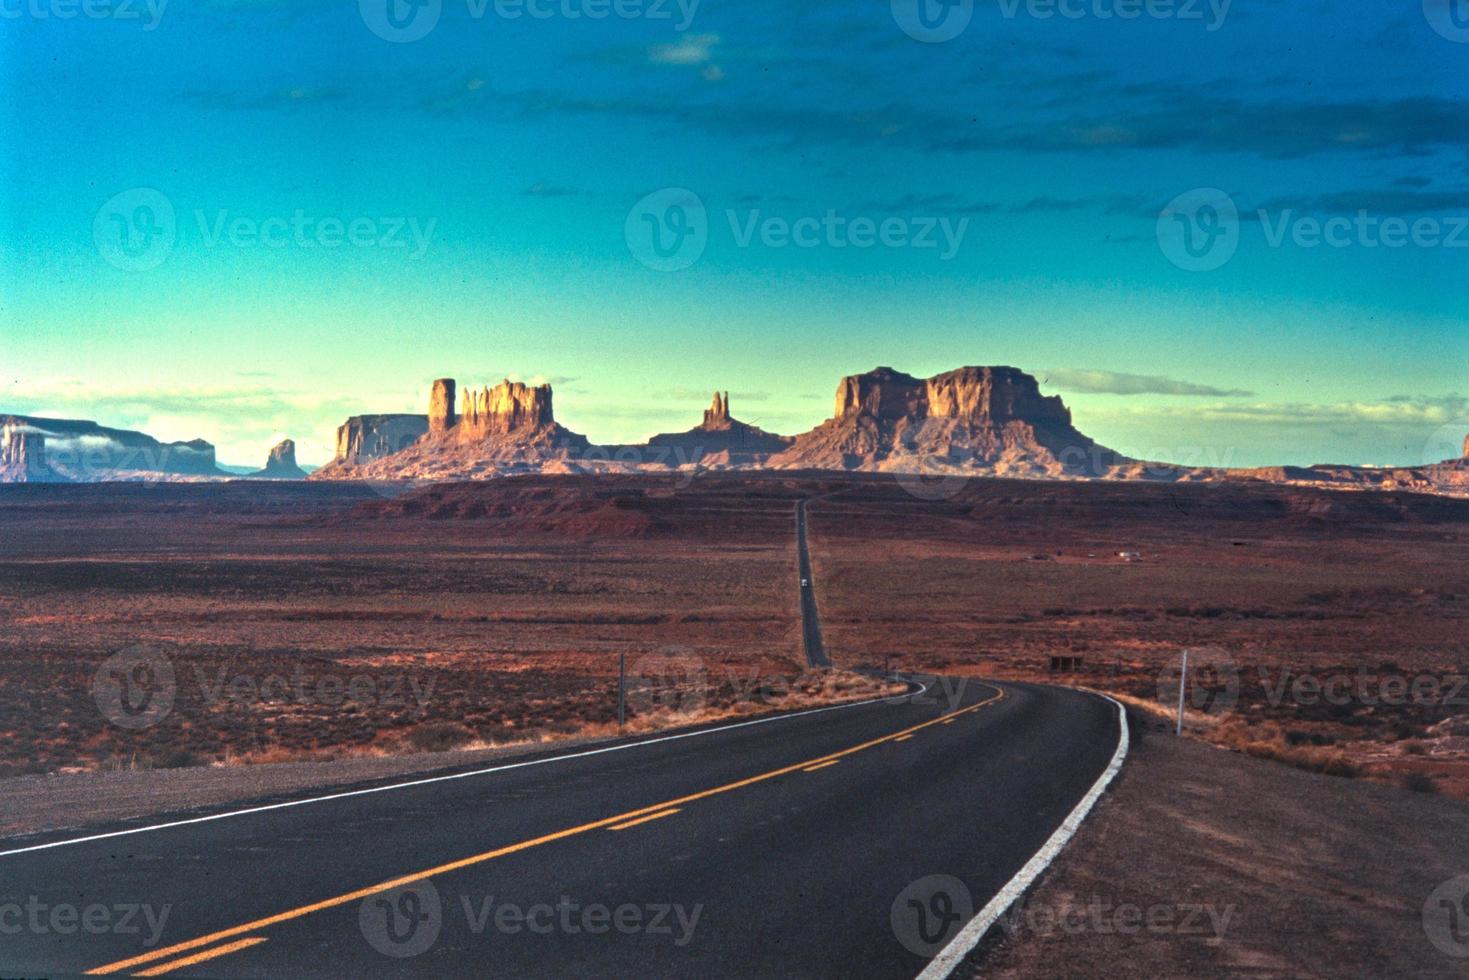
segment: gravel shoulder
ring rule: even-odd
[[[984,978],[1077,978],[1102,976],[1203,977],[1463,977],[1469,974],[1469,959],[1453,957],[1436,946],[1425,927],[1424,907],[1435,887],[1469,871],[1469,804],[1377,783],[1314,774],[1186,739],[1175,739],[1159,723],[1132,715],[1133,748],[1119,778],[1041,882],[981,945],[967,965]]]

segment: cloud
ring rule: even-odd
[[[1237,398],[1253,397],[1253,392],[1240,389],[1225,389],[1157,376],[1095,370],[1062,370],[1048,371],[1042,382],[1073,392],[1098,393],[1123,395],[1159,394],[1189,396]]]
[[[992,213],[1000,209],[1000,205],[992,202],[962,201],[950,193],[922,194],[908,193],[899,198],[883,200],[871,199],[857,205],[858,211],[896,214],[905,213],[947,214],[952,215]]]
[[[573,196],[583,193],[578,190],[559,186],[542,181],[538,181],[523,190],[522,195],[526,196],[551,198]]]
[[[1209,404],[1115,403],[1109,407],[1088,407],[1080,427],[1105,444],[1138,458],[1164,459],[1194,465],[1240,466],[1372,461],[1378,464],[1402,466],[1420,465],[1457,457],[1469,427],[1469,398],[1455,394],[1437,397],[1395,397],[1377,401],[1322,403],[1226,402]]]
[[[1398,396],[1378,402],[1347,402],[1327,404],[1295,403],[1256,403],[1209,406],[1196,414],[1201,417],[1250,423],[1330,425],[1335,426],[1368,424],[1406,426],[1442,425],[1469,418],[1469,399],[1456,394],[1439,397],[1411,397]]]
[[[6,409],[37,416],[95,421],[104,426],[141,431],[162,441],[181,441],[201,437],[218,446],[220,459],[258,462],[283,432],[293,435],[306,459],[330,459],[335,429],[347,416],[370,411],[412,410],[411,404],[396,398],[349,399],[259,385],[194,386],[159,390],[124,387],[102,387],[91,381],[62,380],[5,393]]]
[[[1289,209],[1323,213],[1359,213],[1398,215],[1416,213],[1469,210],[1469,190],[1426,191],[1419,189],[1401,189],[1404,185],[1399,180],[1394,188],[1350,190],[1296,198],[1278,197],[1260,205],[1261,211],[1280,212]]]
[[[650,61],[656,64],[681,65],[688,66],[706,64],[711,60],[714,48],[721,38],[718,34],[686,35],[674,43],[654,45],[649,49],[648,56]]]

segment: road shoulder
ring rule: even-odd
[[[1159,724],[1132,716],[1133,748],[1121,775],[1036,889],[1012,909],[957,975],[994,977],[1195,976],[1462,976],[1464,962],[1436,949],[1423,928],[1423,906],[1434,888],[1469,869],[1464,834],[1469,805],[1376,783],[1310,773],[1167,735]]]

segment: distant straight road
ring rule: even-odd
[[[796,508],[796,529],[798,556],[798,580],[802,617],[804,649],[808,667],[814,668],[830,666],[823,641],[815,595],[807,537],[807,500],[800,500]]]

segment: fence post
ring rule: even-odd
[[[1183,649],[1180,679],[1176,733],[1176,737],[1181,736],[1184,720],[1185,697],[1188,662],[1188,649]]]

